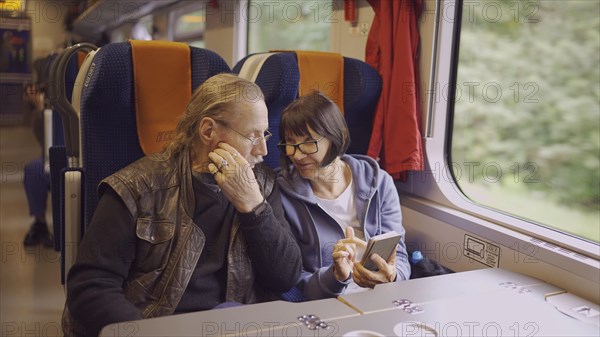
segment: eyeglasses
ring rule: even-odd
[[[296,144],[288,144],[281,141],[278,145],[281,152],[286,156],[293,156],[296,152],[297,149],[304,154],[312,154],[318,152],[318,142],[322,140],[325,137],[323,136],[316,140],[311,140],[303,142]]]
[[[227,125],[228,124],[224,122],[219,120],[215,120],[219,123],[225,127],[236,133],[247,140],[253,145],[251,146],[256,146],[260,144],[263,139],[266,143],[272,136],[272,134],[269,130],[265,130],[264,134],[263,136],[255,137],[249,137],[243,134]]]

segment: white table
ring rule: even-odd
[[[376,286],[373,290],[341,296],[337,299],[329,299],[299,303],[292,303],[280,301],[127,322],[109,325],[101,331],[101,337],[126,336],[329,336],[547,336],[600,336],[600,309],[598,305],[582,299],[554,286],[534,278],[500,269],[483,269],[474,271],[444,275]]]

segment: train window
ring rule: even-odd
[[[206,25],[206,11],[205,6],[201,3],[195,3],[190,6],[179,7],[171,13],[172,30],[171,35],[173,41],[185,42],[192,46],[204,48],[205,47],[204,36]]]
[[[132,38],[136,40],[153,40],[154,23],[152,15],[148,15],[139,19],[137,23],[132,27],[131,34]]]
[[[270,50],[291,50],[296,49],[330,51],[329,31],[334,20],[334,10],[332,1],[303,1],[279,2],[250,0],[247,5],[248,39],[247,37],[248,53],[264,52]]]
[[[535,223],[595,242],[600,242],[600,108],[599,100],[600,78],[600,21],[598,17],[600,1],[529,1],[463,2],[452,133],[450,149],[451,170],[460,189],[473,202],[505,212]]]

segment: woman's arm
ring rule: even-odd
[[[405,244],[402,238],[396,248],[396,254],[390,257],[374,257],[373,262],[380,268],[375,272],[368,270],[356,262],[353,271],[353,278],[356,283],[363,287],[372,287],[377,284],[382,283],[405,280],[410,277],[410,267]],[[387,173],[380,171],[382,176],[379,183],[380,203],[381,234],[386,233],[394,230],[404,238],[405,230],[402,224],[402,214],[398,194],[392,179]]]
[[[382,234],[393,230],[402,235],[402,238],[397,246],[395,264],[397,274],[396,281],[407,280],[410,276],[410,265],[408,260],[408,256],[404,239],[406,232],[402,224],[402,214],[398,192],[390,175],[384,172],[380,172],[384,174],[381,184],[381,216]]]

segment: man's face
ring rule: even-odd
[[[263,157],[267,155],[267,148],[265,139],[263,138],[268,127],[268,110],[263,100],[250,101],[239,105],[240,110],[235,119],[231,120],[225,120],[223,124],[220,124],[220,132],[223,138],[222,141],[226,142],[236,149],[242,157],[244,157],[251,167],[263,161]],[[253,145],[253,139],[256,145]]]

